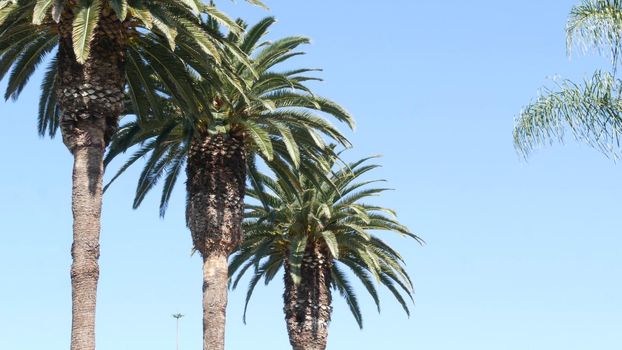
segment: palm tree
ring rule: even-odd
[[[289,37],[271,42],[260,41],[274,22],[274,18],[265,18],[241,35],[232,34],[226,39],[252,58],[250,66],[243,64],[232,54],[223,58],[241,78],[239,86],[225,81],[221,85],[209,83],[215,76],[196,68],[195,88],[201,91],[206,109],[204,115],[196,115],[191,108],[196,101],[169,100],[164,93],[162,104],[164,116],[129,122],[120,131],[113,141],[107,162],[132,145],[142,145],[119,171],[113,180],[140,158],[147,156],[148,160],[138,182],[134,207],[138,207],[147,193],[164,177],[164,183],[159,213],[164,214],[177,179],[185,164],[187,179],[186,221],[192,236],[194,249],[203,257],[203,309],[204,349],[224,349],[225,310],[227,302],[228,256],[242,239],[243,203],[247,178],[258,188],[262,186],[257,176],[256,158],[262,159],[278,172],[291,165],[296,167],[306,159],[315,159],[328,150],[322,140],[322,133],[345,145],[349,144],[339,131],[314,111],[326,113],[352,126],[352,117],[336,103],[313,94],[303,83],[314,78],[305,76],[312,69],[300,69],[283,72],[272,71],[276,64],[302,53],[294,50],[309,40],[302,37]],[[218,25],[213,21],[205,22],[205,31],[218,32]],[[298,170],[307,174],[313,167],[299,166]],[[202,55],[193,59],[202,61]]]
[[[218,60],[221,54],[218,39],[200,28],[198,15],[205,13],[224,24],[234,24],[212,6],[203,5],[199,0],[151,1],[129,0],[0,0],[0,80],[10,71],[5,98],[17,98],[33,73],[46,56],[56,50],[44,78],[40,110],[39,132],[43,134],[48,131],[52,137],[60,126],[64,142],[74,158],[72,188],[73,235],[71,276],[72,286],[72,323],[71,350],[90,350],[95,348],[95,316],[96,292],[99,273],[98,263],[104,150],[117,128],[119,116],[124,110],[124,95],[126,88],[133,97],[150,96],[143,74],[147,68],[165,84],[174,86],[176,93],[182,95],[192,90],[191,86],[184,77],[185,70],[173,53],[180,42]]]
[[[567,43],[569,54],[576,45],[583,49],[596,49],[599,53],[609,55],[612,63],[612,72],[596,71],[593,76],[581,83],[575,83],[569,80],[558,81],[554,89],[547,88],[537,99],[522,110],[516,122],[514,133],[514,141],[518,150],[526,156],[536,148],[554,141],[563,142],[567,129],[578,139],[598,149],[606,155],[617,159],[621,154],[620,139],[622,135],[622,81],[615,76],[622,48],[622,0],[583,0],[581,4],[572,8],[567,25]]]
[[[393,210],[363,202],[387,189],[367,187],[377,181],[361,181],[361,177],[377,166],[366,164],[370,157],[338,168],[330,174],[330,181],[320,181],[320,186],[304,175],[296,175],[295,189],[283,185],[293,181],[289,178],[283,178],[279,173],[274,180],[264,176],[263,180],[269,192],[261,195],[253,189],[248,191],[249,196],[260,200],[260,204],[247,205],[246,218],[244,222],[245,240],[231,260],[230,267],[233,289],[237,286],[242,276],[254,267],[246,298],[245,320],[248,303],[257,284],[263,277],[267,285],[283,267],[285,290],[283,297],[285,318],[290,341],[294,350],[324,350],[327,344],[328,326],[332,312],[332,289],[337,291],[343,296],[360,328],[363,324],[358,300],[344,269],[349,269],[368,291],[380,312],[380,305],[376,285],[380,284],[386,286],[409,315],[409,309],[404,296],[412,298],[413,288],[411,281],[403,266],[403,260],[399,253],[375,235],[371,231],[393,231],[422,243],[418,237],[397,221]]]

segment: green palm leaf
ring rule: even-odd
[[[128,14],[128,1],[126,0],[110,0],[109,3],[112,8],[116,14],[118,19],[122,21],[124,21],[126,18]]]
[[[580,84],[567,80],[562,81],[555,90],[546,90],[536,101],[524,108],[516,122],[514,133],[514,141],[517,148],[523,155],[527,156],[535,149],[554,140],[563,142],[568,129],[577,139],[585,142],[598,149],[606,155],[616,158],[620,155],[620,139],[622,135],[622,83],[609,73],[597,71],[592,78]]]
[[[76,56],[76,60],[80,63],[85,63],[90,54],[91,44],[95,33],[95,29],[99,20],[99,13],[102,5],[101,0],[80,0],[80,6],[73,22],[73,31],[72,35],[74,52]]]
[[[41,25],[48,12],[53,5],[55,1],[56,0],[37,0],[33,11],[33,18],[32,23],[36,25]]]

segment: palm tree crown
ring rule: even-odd
[[[344,269],[349,269],[367,290],[380,310],[380,302],[375,284],[381,284],[388,288],[408,314],[409,308],[404,296],[412,298],[413,288],[411,280],[403,266],[403,260],[400,254],[377,236],[376,231],[392,231],[420,242],[422,240],[397,221],[392,210],[368,203],[369,199],[388,189],[367,186],[379,181],[361,181],[362,176],[378,166],[368,163],[369,157],[338,168],[329,175],[330,181],[311,180],[304,175],[294,175],[295,181],[277,174],[275,181],[264,175],[263,181],[270,192],[261,195],[252,189],[247,192],[249,196],[261,200],[259,204],[247,205],[244,225],[245,237],[243,244],[231,259],[230,268],[233,289],[237,286],[242,277],[249,269],[253,271],[246,299],[247,305],[258,282],[263,278],[267,284],[277,275],[281,268],[285,269],[286,289],[310,282],[309,271],[320,264],[327,268],[326,283],[343,296],[359,326],[363,325],[358,300]]]
[[[37,67],[57,48],[62,33],[69,34],[74,58],[78,63],[85,63],[92,53],[91,46],[98,29],[121,41],[120,49],[124,50],[124,79],[137,114],[146,113],[147,104],[157,102],[151,98],[156,89],[147,78],[155,75],[164,87],[173,92],[173,98],[180,95],[189,100],[192,89],[188,79],[184,79],[186,72],[178,56],[187,55],[188,51],[199,51],[210,58],[202,63],[202,67],[221,71],[220,76],[234,80],[234,74],[218,64],[222,62],[223,51],[238,49],[234,46],[223,43],[218,35],[206,31],[201,27],[199,15],[206,14],[210,20],[226,25],[233,33],[242,29],[213,6],[204,4],[199,0],[153,1],[125,0],[0,0],[0,81],[10,72],[5,98],[17,99]],[[59,94],[59,57],[50,60],[43,80],[39,111],[39,133],[54,136],[60,124]],[[88,98],[101,100],[109,97],[91,87],[79,93],[81,98],[86,92]],[[113,28],[103,18],[122,22],[123,31]],[[236,52],[240,61],[248,63],[240,52]],[[109,138],[115,130],[109,130]]]
[[[189,154],[193,141],[203,137],[223,135],[243,138],[247,164],[251,182],[259,186],[254,156],[260,157],[276,171],[286,171],[288,164],[298,168],[303,159],[314,159],[324,166],[322,154],[331,150],[323,142],[323,136],[327,136],[344,145],[349,145],[346,138],[318,112],[330,115],[352,127],[355,123],[349,113],[338,104],[314,94],[303,82],[321,79],[305,75],[317,69],[297,69],[280,72],[274,71],[274,67],[280,63],[303,53],[295,50],[301,45],[309,42],[305,37],[289,37],[270,42],[261,40],[275,20],[268,16],[241,34],[231,34],[223,40],[231,42],[251,58],[251,64],[247,65],[237,60],[237,56],[224,56],[241,81],[221,79],[211,71],[205,72],[200,66],[194,67],[199,74],[194,82],[194,88],[199,91],[203,100],[199,104],[206,109],[197,111],[196,100],[163,98],[162,94],[152,97],[161,106],[161,110],[151,110],[150,117],[128,122],[122,127],[112,143],[106,162],[110,161],[133,145],[142,145],[119,170],[113,178],[112,182],[139,159],[148,154],[148,160],[139,179],[134,206],[139,206],[147,193],[164,177],[164,184],[160,207],[161,215],[165,213],[172,190]],[[207,30],[215,33],[218,26],[213,20],[205,24]],[[304,172],[310,171],[310,162],[306,162],[300,169]],[[154,86],[161,87],[160,81],[151,81]],[[162,87],[159,91],[170,94],[169,90]],[[245,23],[238,21],[240,26],[245,27]],[[197,58],[189,57],[186,62]]]

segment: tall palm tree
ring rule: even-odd
[[[617,159],[621,154],[620,139],[622,135],[622,81],[616,77],[616,72],[622,50],[622,0],[584,0],[571,10],[566,29],[567,33],[567,43],[569,54],[576,45],[582,49],[596,49],[599,53],[607,55],[611,58],[613,68],[611,72],[597,70],[592,77],[580,83],[564,80],[557,82],[554,89],[547,88],[537,99],[522,110],[516,122],[514,133],[514,141],[517,148],[523,155],[527,155],[539,146],[557,141],[563,142],[565,134],[568,130],[578,139],[598,149],[606,155]]]
[[[212,19],[228,25],[235,24],[212,6],[206,6],[198,0],[151,1],[131,0],[0,0],[0,80],[10,71],[5,98],[17,98],[33,73],[46,56],[56,50],[56,55],[51,60],[43,82],[43,93],[40,106],[40,133],[49,132],[52,137],[60,126],[64,142],[74,158],[72,185],[73,236],[71,277],[72,285],[72,319],[71,350],[90,350],[95,348],[95,316],[96,292],[99,273],[98,263],[104,150],[117,128],[119,116],[124,111],[124,96],[126,89],[135,97],[150,96],[140,66],[147,67],[165,84],[175,87],[176,94],[185,95],[192,89],[188,79],[183,78],[186,71],[172,52],[181,42],[218,60],[221,55],[218,39],[199,26],[200,14],[207,13]]]
[[[403,266],[403,260],[399,253],[378,237],[372,231],[393,231],[422,243],[419,238],[398,222],[392,210],[368,203],[369,198],[384,192],[386,188],[375,188],[367,186],[377,181],[362,181],[361,177],[377,166],[368,164],[366,158],[337,169],[329,175],[330,182],[320,180],[320,185],[301,174],[296,176],[296,189],[283,185],[293,181],[278,174],[274,180],[264,176],[263,181],[270,191],[261,195],[253,189],[248,191],[249,196],[260,200],[260,204],[247,205],[246,216],[243,226],[245,233],[244,242],[231,260],[230,267],[233,289],[237,286],[242,277],[249,270],[253,271],[246,298],[246,307],[258,282],[263,278],[267,285],[283,267],[285,291],[283,297],[285,318],[290,341],[294,350],[322,350],[326,348],[329,322],[332,314],[332,289],[337,290],[344,298],[358,325],[362,328],[362,317],[357,297],[344,270],[349,269],[368,291],[380,312],[380,303],[376,285],[380,284],[386,286],[409,315],[409,308],[404,296],[412,298],[413,285]]]
[[[142,145],[119,171],[113,180],[140,158],[147,156],[148,160],[138,182],[134,207],[139,206],[147,193],[164,177],[164,183],[160,207],[161,216],[165,213],[171,193],[178,177],[185,165],[187,177],[186,221],[192,236],[194,248],[203,257],[203,309],[204,349],[224,349],[225,312],[227,303],[228,255],[242,240],[243,203],[247,178],[258,188],[262,188],[257,173],[256,157],[262,159],[278,172],[293,166],[305,173],[312,171],[314,167],[298,166],[306,159],[320,159],[320,155],[328,151],[322,140],[323,134],[345,145],[349,144],[343,135],[321,116],[314,112],[326,113],[351,126],[353,121],[350,115],[336,103],[313,94],[303,83],[315,79],[304,75],[312,69],[301,69],[279,72],[272,70],[276,65],[302,53],[294,50],[309,40],[302,37],[289,37],[271,42],[260,41],[274,22],[274,18],[265,18],[240,35],[232,34],[225,39],[251,58],[251,65],[245,65],[232,54],[222,57],[241,78],[242,89],[221,79],[223,84],[209,83],[215,76],[197,66],[194,72],[199,73],[194,81],[195,88],[201,92],[206,109],[202,115],[195,114],[191,108],[195,101],[171,100],[166,97],[166,90],[162,90],[163,115],[127,123],[114,138],[107,162],[132,145]],[[207,21],[205,31],[218,32],[217,22]],[[196,61],[204,59],[201,54]]]

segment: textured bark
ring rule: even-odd
[[[203,339],[203,349],[216,350],[220,350],[224,349],[226,315],[228,276],[228,256],[221,253],[216,253],[204,257],[203,272],[203,330],[204,334]]]
[[[204,314],[203,322],[204,338],[204,350],[224,350],[225,313],[227,302],[227,280],[228,272],[227,257],[242,240],[241,226],[243,215],[243,202],[245,189],[246,169],[244,145],[242,136],[220,135],[212,136],[205,134],[193,142],[190,148],[187,169],[187,207],[186,214],[187,224],[191,232],[195,249],[201,253],[204,260],[203,300]]]
[[[290,274],[289,262],[285,264],[285,276],[284,311],[290,343],[294,350],[324,350],[327,344],[328,328],[332,311],[332,299],[330,287],[330,261],[326,258],[329,256],[325,248],[314,242],[307,245],[301,268],[301,283],[296,286]]]
[[[73,185],[72,190],[73,234],[71,277],[72,285],[72,317],[71,350],[95,350],[95,320],[96,298],[99,269],[98,265],[103,166],[103,149],[96,147],[77,147],[74,151]],[[99,129],[99,139],[103,139],[103,132],[97,127],[93,127],[87,132],[91,135],[97,134]],[[89,129],[87,124],[83,129]]]
[[[77,63],[73,50],[71,35],[73,17],[71,6],[67,6],[59,25],[59,49],[58,53],[59,75],[59,88],[57,92],[61,111],[61,129],[64,142],[74,157],[72,196],[73,234],[71,278],[72,288],[72,317],[71,350],[95,350],[95,320],[97,285],[99,274],[98,259],[102,196],[103,156],[108,141],[117,128],[119,116],[123,108],[124,68],[124,53],[126,45],[126,37],[123,24],[117,20],[107,6],[102,10],[100,22],[95,31],[95,36],[92,42],[91,55],[84,65]]]

